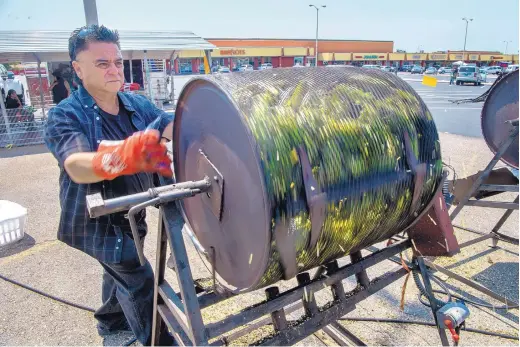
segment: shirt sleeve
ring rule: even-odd
[[[172,121],[173,123],[174,118],[173,114],[169,114],[155,106],[154,104],[147,99],[145,97],[141,96],[145,101],[147,105],[146,109],[150,110],[149,115],[149,122],[146,128],[149,129],[155,129],[159,131],[162,136],[165,129]]]
[[[45,143],[51,152],[58,161],[59,165],[63,167],[65,160],[72,154],[82,152],[91,152],[92,150],[87,137],[83,132],[79,121],[75,115],[71,114],[62,107],[56,107],[50,109],[48,119],[45,129]]]

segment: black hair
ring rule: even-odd
[[[117,30],[112,30],[102,25],[87,25],[89,26],[84,26],[73,31],[69,39],[69,54],[71,61],[76,60],[78,53],[87,49],[87,45],[91,42],[100,42],[115,43],[120,49],[119,35]],[[78,84],[82,84],[81,80],[74,71],[74,79]]]
[[[120,49],[119,36],[117,30],[113,30],[109,29],[102,25],[89,25],[77,29],[73,31],[69,39],[69,55],[72,61],[76,60],[77,54],[87,49],[88,43],[93,42],[102,42],[115,43]]]
[[[15,90],[13,89],[9,89],[7,93],[5,102],[7,103],[7,101],[10,97],[12,93],[13,93],[17,94]]]

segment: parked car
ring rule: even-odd
[[[273,67],[271,63],[264,63],[259,66],[259,70],[270,69],[274,68]]]
[[[452,70],[452,68],[448,67],[441,67],[440,69],[439,67],[438,74],[442,74],[446,73],[450,74]]]
[[[479,69],[479,70],[482,80],[482,82],[487,82],[487,73],[486,69],[482,68]]]
[[[254,70],[253,66],[249,65],[250,64],[246,64],[241,66],[238,68],[238,71],[252,71]]]
[[[502,67],[498,66],[491,66],[487,68],[487,74],[497,74],[497,75],[501,73],[502,71]]]
[[[472,83],[476,86],[481,85],[482,81],[482,78],[478,67],[474,66],[460,66],[459,69],[458,74],[456,80],[456,84],[458,85],[462,85],[465,83]]]
[[[506,74],[517,70],[519,69],[519,65],[510,65],[505,69],[504,73],[506,73]]]
[[[415,65],[417,66],[413,66],[413,67],[410,72],[412,73],[410,74],[422,74],[423,72],[423,68],[421,66]]]
[[[230,73],[230,71],[229,67],[225,66],[220,66],[217,71],[219,73]]]
[[[380,67],[379,65],[365,64],[367,65],[363,65],[362,68],[373,69],[379,69]]]
[[[412,68],[412,66],[410,65],[404,65],[401,67],[401,71],[406,72],[410,72]]]
[[[390,72],[392,72],[392,68],[389,66],[382,66],[380,67],[381,71]]]
[[[430,67],[426,69],[424,73],[427,74],[431,74],[436,75],[437,73],[437,69],[434,67]]]

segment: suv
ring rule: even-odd
[[[480,73],[479,68],[475,66],[460,66],[458,72],[456,82],[457,85],[461,85],[465,83],[472,83],[476,86],[481,85],[482,81],[482,77]]]

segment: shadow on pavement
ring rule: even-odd
[[[40,154],[49,152],[48,148],[44,144],[38,145],[19,147],[13,147],[9,149],[5,148],[0,149],[0,158],[11,158],[28,155]]]
[[[483,271],[473,276],[473,280],[480,283],[487,288],[516,302],[519,300],[519,263],[507,262],[501,262],[493,264]]]
[[[453,269],[470,262],[483,257],[484,256],[499,250],[498,246],[497,248],[490,248],[486,250],[480,252],[471,256],[458,261],[449,265],[444,268],[448,269]]]
[[[14,243],[0,248],[0,258],[8,257],[13,255],[24,251],[31,248],[35,245],[35,239],[26,233],[23,239],[20,240]]]

